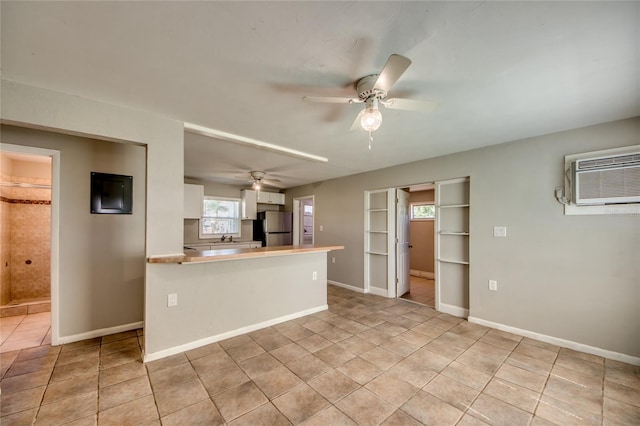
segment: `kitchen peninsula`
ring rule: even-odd
[[[344,246],[301,245],[242,249],[205,250],[184,255],[152,257],[146,260],[150,263],[158,264],[148,282],[153,282],[153,288],[146,287],[145,338],[145,362],[161,358],[327,309],[327,252],[340,249]],[[178,303],[169,307],[169,299],[175,299]]]

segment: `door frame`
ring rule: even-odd
[[[411,217],[410,208],[410,192],[397,187],[395,190],[395,202],[396,206],[395,211],[395,256],[396,260],[395,279],[395,289],[396,297],[401,298],[406,292],[401,293],[399,289],[400,286],[403,281],[407,281],[406,284],[410,291],[410,252],[408,252],[409,256],[409,260],[404,263],[405,267],[403,272],[400,270],[399,266],[403,264],[399,259],[401,255],[400,250],[401,242],[399,236],[399,228],[405,224],[401,222],[400,214],[401,210],[399,207],[400,203],[400,192],[406,192],[407,205],[405,214],[409,217],[406,224],[405,241],[408,250],[410,250],[410,223]]]
[[[292,242],[296,245],[300,245],[301,227],[301,222],[304,216],[302,209],[303,204],[301,201],[307,200],[311,200],[313,208],[312,215],[312,227],[313,231],[312,238],[312,244],[316,243],[315,242],[315,195],[306,195],[308,196],[293,197],[293,229]]]
[[[388,269],[395,271],[395,276],[393,282],[388,282],[388,298],[400,298],[397,292],[397,283],[399,279],[397,267],[399,262],[397,260],[397,231],[398,221],[396,205],[398,200],[396,199],[393,206],[393,214],[394,226],[389,227],[394,234],[389,236],[394,245],[394,255],[388,258]],[[405,188],[421,187],[434,190],[434,206],[438,196],[438,186],[436,181],[399,186],[393,189],[395,198],[395,191]],[[434,279],[435,283],[434,290],[434,309],[439,312],[439,304],[440,292],[439,283],[434,274]],[[434,231],[433,245],[434,243],[434,257],[437,252],[436,249],[438,242],[439,235]],[[437,258],[434,258],[434,268],[437,267]],[[406,264],[410,272],[410,261]],[[411,236],[409,233],[409,244],[411,244]],[[409,201],[409,208],[411,208],[411,204]]]
[[[51,227],[50,231],[51,255],[50,263],[51,309],[51,342],[52,346],[59,345],[59,316],[60,312],[59,285],[59,255],[60,233],[60,217],[59,213],[60,203],[60,151],[56,150],[4,143],[3,142],[0,151],[29,155],[51,157]]]

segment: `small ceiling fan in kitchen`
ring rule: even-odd
[[[266,173],[263,171],[250,171],[249,174],[250,179],[247,181],[252,183],[252,189],[258,191],[262,190],[263,186],[270,186],[278,188],[283,188],[282,182],[278,179],[265,179]],[[247,176],[238,176],[238,178],[244,178]]]
[[[373,132],[379,128],[382,122],[382,115],[379,109],[380,104],[389,109],[393,109],[429,112],[433,111],[437,106],[436,102],[399,98],[387,98],[388,93],[397,80],[401,77],[411,64],[411,60],[398,54],[391,54],[380,74],[374,74],[363,77],[354,83],[358,97],[326,97],[306,96],[302,99],[307,102],[326,103],[344,103],[349,104],[364,103],[365,107],[356,117],[351,127],[352,131],[360,127],[369,133],[369,150],[373,139]]]

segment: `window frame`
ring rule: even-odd
[[[434,221],[436,217],[436,212],[435,203],[432,201],[427,201],[425,202],[416,202],[410,203],[410,221]],[[433,208],[433,217],[425,218],[415,218],[414,215],[414,207],[418,207],[419,206],[432,206]]]
[[[241,230],[242,218],[241,207],[242,207],[240,198],[231,197],[211,196],[206,195],[203,197],[201,215],[198,226],[199,239],[209,239],[222,237],[223,235],[229,237],[241,237]],[[229,201],[237,203],[237,216],[230,218],[236,222],[237,233],[232,232],[226,233],[205,233],[203,229],[205,219],[212,218],[216,219],[216,216],[204,216],[206,208],[206,202],[210,200]]]

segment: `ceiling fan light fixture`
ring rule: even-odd
[[[253,180],[252,189],[253,189],[259,192],[261,189],[261,182],[265,175],[265,173],[261,171],[252,171],[251,170],[250,175]]]
[[[379,110],[370,108],[366,108],[365,112],[361,118],[361,126],[365,131],[372,132],[378,129],[382,122],[382,116]]]
[[[360,120],[361,127],[366,131],[370,132],[376,131],[380,126],[382,122],[382,115],[378,108],[378,99],[374,97],[367,100],[367,106]]]

